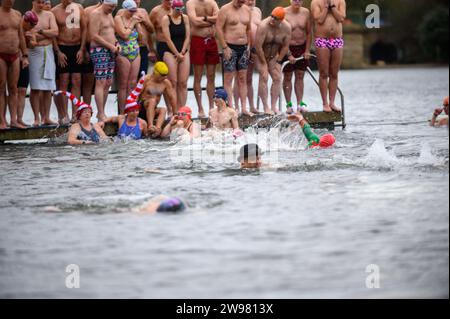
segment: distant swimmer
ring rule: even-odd
[[[138,83],[136,87],[131,93],[126,100],[124,111],[125,115],[121,115],[113,117],[108,118],[104,123],[118,123],[119,127],[118,137],[122,139],[131,139],[138,140],[147,136],[148,132],[147,122],[144,120],[139,118],[140,106],[137,101],[142,90],[145,78],[145,72]]]
[[[448,96],[444,99],[443,104],[443,108],[436,108],[434,112],[431,120],[430,125],[435,127],[448,126],[449,124],[449,98]],[[439,117],[442,113],[443,111],[446,115],[439,118]]]
[[[285,8],[278,7],[273,10],[271,16],[262,21],[257,30],[255,49],[258,57],[258,67],[260,75],[259,86],[259,91],[264,107],[264,113],[269,114],[277,114],[281,112],[277,107],[277,103],[280,96],[282,76],[281,67],[284,58],[288,51],[291,40],[291,26],[285,19]],[[272,78],[273,82],[271,90],[271,108],[269,108],[268,101],[268,85],[269,73]]]
[[[210,111],[210,116],[207,124],[207,128],[211,128],[210,127],[221,130],[232,129],[235,137],[241,136],[243,134],[239,127],[238,119],[238,115],[236,111],[228,105],[228,96],[227,92],[223,89],[217,89],[216,91],[214,100],[217,107]]]
[[[308,147],[313,148],[319,147],[322,148],[327,148],[332,147],[335,143],[335,137],[331,134],[326,134],[320,137],[312,131],[311,127],[307,121],[306,121],[301,113],[297,114],[289,115],[288,117],[289,121],[298,122],[302,129],[303,133],[308,141]]]
[[[140,117],[146,117],[148,126],[149,133],[154,138],[159,137],[161,133],[167,111],[165,107],[157,107],[163,95],[168,104],[167,106],[170,117],[173,109],[176,113],[176,93],[171,82],[168,78],[169,72],[168,66],[163,62],[157,62],[154,67],[153,74],[147,76],[144,83],[143,91],[141,95],[141,99],[144,109],[141,109]],[[156,116],[156,125],[154,125],[155,118]]]
[[[77,107],[76,116],[78,122],[71,126],[68,135],[68,143],[71,145],[96,144],[100,143],[103,140],[109,140],[108,136],[105,133],[102,128],[98,123],[94,125],[90,122],[93,114],[93,110],[91,106],[85,103],[80,101],[72,94],[68,92],[62,91],[57,91],[53,94],[57,95],[62,94],[67,96],[73,103]]]
[[[263,153],[259,146],[256,144],[247,144],[243,146],[242,146],[240,150],[240,156],[238,157],[238,161],[240,164],[241,169],[258,169],[262,167],[262,160],[261,158]]]
[[[177,197],[169,197],[161,195],[150,200],[141,206],[134,209],[133,208],[133,212],[141,214],[169,213],[179,213],[185,211],[187,208],[187,206],[183,200]]]
[[[196,123],[192,122],[192,110],[186,106],[179,109],[177,115],[173,116],[169,124],[166,125],[160,137],[168,137],[170,136],[176,139],[182,136],[199,137],[201,134],[201,130]]]

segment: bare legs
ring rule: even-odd
[[[5,117],[6,111],[6,92],[7,78],[8,68],[6,64],[3,60],[0,59],[0,129],[6,129],[7,127],[6,116]]]
[[[297,105],[301,105],[299,104],[303,101],[304,89],[304,78],[305,72],[300,70],[296,70],[295,73],[295,92],[297,100]],[[292,91],[293,87],[292,84],[292,78],[294,74],[293,72],[286,72],[285,74],[284,72],[283,89],[286,100],[286,102],[291,102],[292,100]]]
[[[25,126],[27,126],[27,124],[23,122],[23,116],[25,107],[25,103],[27,88],[19,87],[18,90],[18,103],[17,118],[17,122],[22,125]]]
[[[187,97],[187,82],[189,77],[190,69],[190,56],[187,54],[182,62],[178,62],[173,54],[166,52],[164,56],[164,61],[168,66],[170,71],[169,74],[169,78],[173,86],[176,91],[176,104],[174,107],[173,114],[177,113],[178,109],[186,105]],[[201,97],[200,102],[201,104]],[[201,93],[201,87],[200,90]]]
[[[195,96],[199,109],[199,117],[205,117],[204,107],[202,103],[202,93],[201,80],[202,80],[204,65],[194,65],[194,92]],[[215,106],[213,101],[215,90],[215,79],[216,65],[206,65],[207,87],[207,93],[209,101],[209,106],[210,110]]]
[[[277,106],[278,101],[280,97],[282,76],[281,71],[281,65],[276,62],[276,59],[273,59],[264,65],[262,63],[258,66],[260,74],[259,87],[258,93],[262,100],[264,107],[264,113],[272,115],[281,113]],[[269,108],[268,101],[268,80],[270,74],[272,80],[272,84],[270,92],[271,94],[271,108]]]
[[[119,85],[118,99],[119,113],[123,115],[127,97],[136,85],[136,83],[140,67],[140,56],[131,62],[127,58],[122,56],[118,56],[117,59]]]
[[[91,105],[92,96],[92,92],[94,87],[95,82],[95,78],[93,73],[87,73],[82,75],[82,86],[83,84],[82,90],[83,100],[86,104]]]
[[[319,48],[317,51],[318,62],[320,75],[319,84],[321,94],[323,102],[323,108],[324,112],[341,111],[335,104],[335,99],[337,91],[338,85],[338,73],[342,62],[343,54],[343,49],[337,49],[330,51],[329,49]],[[328,93],[329,92],[330,100],[328,103]]]
[[[112,83],[112,79],[98,79],[97,81],[96,79],[95,90],[95,99],[98,110],[98,113],[97,118],[101,121],[102,121],[106,120],[105,109],[105,107],[110,87]]]
[[[18,106],[18,93],[17,84],[19,79],[20,69],[20,60],[16,59],[12,64],[8,66],[4,61],[0,60],[0,77],[1,75],[0,84],[0,129],[3,129],[7,127],[6,116],[6,85],[8,88],[8,101],[11,120],[10,126],[17,128],[25,128],[25,126],[19,123],[17,114]]]
[[[150,100],[145,102],[144,105],[146,109],[147,120],[148,128],[149,132],[153,138],[159,137],[162,131],[162,126],[164,122],[167,112],[165,108],[157,108],[156,106],[158,102],[154,99],[150,99]],[[154,125],[155,120],[155,116],[157,116],[156,121],[156,125]]]
[[[69,79],[72,86],[71,93],[77,97],[77,99],[80,99],[81,91],[81,75],[82,74],[78,73],[73,74],[65,73],[59,75],[58,89],[62,91],[67,91],[69,86]],[[69,121],[68,104],[68,97],[61,95],[59,95],[54,98],[56,106],[57,106],[59,123],[61,124],[65,124]],[[76,108],[72,105],[72,122],[75,118]]]

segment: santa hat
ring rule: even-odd
[[[136,102],[139,97],[142,91],[144,84],[146,75],[145,72],[142,72],[142,76],[138,83],[136,87],[130,94],[127,99],[124,112],[127,113],[138,110],[139,112],[140,108],[140,105]]]
[[[89,105],[85,103],[78,100],[74,95],[69,92],[65,91],[58,91],[54,92],[54,95],[58,95],[62,94],[67,96],[73,103],[77,108],[76,112],[76,116],[78,120],[79,119],[84,109],[90,109],[92,113],[93,112],[93,108]]]

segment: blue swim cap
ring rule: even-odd
[[[168,199],[163,201],[160,205],[157,210],[157,212],[172,212],[172,213],[184,211],[186,208],[186,206],[182,200],[178,198],[170,198]]]
[[[220,99],[225,100],[223,101],[227,101],[228,97],[228,94],[226,90],[222,89],[217,89],[215,92],[215,93],[214,97]]]

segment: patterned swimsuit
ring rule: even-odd
[[[345,47],[344,46],[344,40],[341,38],[328,38],[330,39],[324,38],[316,38],[315,40],[315,44],[316,48],[328,48],[329,50],[333,50],[337,49]]]
[[[125,41],[119,38],[118,40],[120,47],[121,45],[121,50],[120,55],[127,58],[130,62],[132,62],[139,56],[140,52],[140,47],[138,41],[139,34],[137,30],[138,29],[134,29],[132,33],[130,34],[129,39]]]

